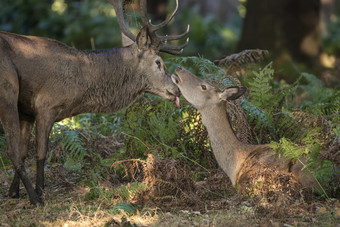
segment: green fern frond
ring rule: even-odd
[[[292,117],[290,112],[283,109],[281,113],[276,116],[276,121],[275,119],[276,124],[275,127],[276,137],[280,138],[284,137],[291,140],[292,141],[297,141],[301,136],[302,132],[302,128],[298,129],[298,122]]]
[[[309,149],[303,146],[300,146],[283,137],[283,138],[280,139],[279,143],[275,142],[271,142],[270,146],[275,150],[276,150],[280,153],[279,154],[288,159],[295,160],[297,160],[303,156],[304,154],[308,154],[310,151]]]
[[[63,132],[63,138],[61,139],[61,143],[63,147],[63,149],[67,151],[74,157],[76,157],[80,159],[83,159],[84,155],[88,152],[86,151],[84,143],[80,137],[78,132],[74,130],[67,130]]]
[[[302,85],[298,86],[307,92],[312,96],[317,96],[317,94],[323,87],[322,83],[315,75],[304,72],[300,74],[302,75],[302,76],[307,82],[307,84]]]
[[[272,127],[273,125],[273,120],[272,116],[268,114],[265,110],[261,109],[257,106],[253,104],[253,103],[246,100],[241,100],[240,105],[241,103],[242,108],[246,111],[247,119],[248,117],[249,122],[256,122],[256,127],[258,128],[262,125],[264,125],[266,127]]]
[[[282,94],[275,94],[272,86],[271,83],[273,80],[274,71],[271,66],[271,62],[259,72],[253,71],[254,76],[253,81],[249,82],[251,89],[250,97],[253,104],[264,110],[269,114],[271,114],[272,113],[274,109],[282,98]]]
[[[312,129],[311,129],[307,132],[306,136],[302,139],[302,143],[310,147],[316,145],[321,144],[322,142],[320,138],[321,128],[317,127]]]
[[[110,210],[111,210],[113,214],[119,214],[123,212],[124,213],[129,214],[127,215],[132,215],[136,213],[137,209],[132,203],[126,202],[120,202],[113,206]]]
[[[127,185],[123,185],[120,187],[119,194],[123,201],[126,201],[130,199],[133,199],[136,194],[143,191],[147,190],[149,187],[145,184],[137,182],[132,182]]]
[[[324,87],[322,81],[314,75],[306,73],[302,73],[302,77],[307,81],[307,83],[298,87],[302,89],[308,94],[307,100],[302,104],[302,109],[306,110],[317,115],[326,115],[339,114],[340,108],[340,90],[328,88]]]
[[[87,148],[86,150],[85,144],[82,137],[80,136],[79,132],[64,125],[59,124],[55,124],[52,130],[51,135],[51,136],[54,141],[58,141],[64,151],[66,151],[65,155],[65,160],[64,167],[69,170],[73,170],[75,171],[81,169],[81,168],[83,164],[84,157],[87,153]]]
[[[320,145],[321,141],[317,138],[319,138],[320,130],[319,128],[315,128],[308,131],[306,135],[302,138],[302,143],[299,145],[284,137],[280,139],[279,143],[275,142],[271,142],[270,146],[274,149],[278,151],[280,155],[282,155],[288,159],[297,160],[304,156],[304,155],[311,154],[308,159],[309,165],[311,165],[311,162],[316,161],[316,162],[320,162],[318,155],[322,148]]]

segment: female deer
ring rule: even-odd
[[[172,75],[172,80],[179,88],[184,97],[200,111],[203,123],[207,129],[212,149],[217,161],[219,165],[229,177],[233,185],[246,183],[253,174],[260,172],[265,168],[271,168],[279,172],[291,172],[302,185],[307,187],[314,186],[314,180],[310,174],[305,171],[307,170],[302,171],[302,166],[299,162],[295,164],[290,161],[283,158],[279,158],[268,145],[253,145],[242,143],[234,134],[226,113],[227,100],[234,100],[245,94],[246,88],[237,86],[229,87],[223,91],[201,79],[182,67],[178,67],[175,73],[179,76]]]

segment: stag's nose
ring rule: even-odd
[[[181,71],[183,68],[180,66],[179,65],[176,69],[176,71]]]

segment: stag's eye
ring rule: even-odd
[[[160,70],[161,68],[161,62],[158,60],[157,59],[155,63],[157,64],[157,65]]]
[[[201,85],[202,90],[206,90],[207,89],[206,85]]]

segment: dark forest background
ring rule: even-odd
[[[227,110],[235,132],[242,141],[254,144],[270,143],[283,156],[297,161],[309,154],[305,168],[311,171],[322,187],[313,192],[315,203],[309,204],[299,200],[295,204],[278,201],[255,202],[254,194],[249,193],[245,201],[234,198],[236,191],[219,168],[209,145],[209,139],[198,112],[181,97],[182,108],[178,109],[173,103],[148,95],[125,110],[111,114],[84,114],[56,123],[51,131],[48,159],[46,167],[47,183],[47,206],[33,211],[9,199],[6,195],[14,171],[6,153],[5,133],[0,126],[0,220],[11,225],[29,226],[31,219],[38,226],[48,223],[52,226],[89,221],[88,227],[104,221],[110,224],[109,217],[123,210],[124,214],[156,217],[158,210],[168,206],[169,210],[194,210],[182,195],[194,191],[207,205],[202,207],[211,223],[227,219],[221,226],[233,226],[238,223],[242,226],[260,225],[265,218],[269,218],[272,226],[288,222],[291,226],[302,225],[336,226],[340,219],[340,179],[334,177],[340,162],[340,0],[179,0],[179,9],[173,22],[159,33],[178,34],[190,23],[189,44],[180,57],[162,55],[171,74],[179,64],[221,88],[241,84],[249,89],[248,93],[236,102],[229,103]],[[121,45],[121,35],[113,7],[104,0],[0,0],[0,30],[26,35],[42,36],[58,40],[78,49],[99,49],[112,48]],[[141,175],[138,171],[150,161],[151,156],[164,175],[172,177],[159,179],[157,189],[165,191],[164,204],[157,208],[136,204],[134,199],[137,192],[145,192],[149,186],[138,181]],[[148,0],[148,11],[153,23],[161,22],[175,7],[175,0]],[[125,11],[128,27],[136,34],[141,27],[138,9],[138,0],[134,0]],[[34,134],[33,130],[30,147],[30,157],[27,161],[31,169],[35,169]],[[229,214],[220,215],[221,219],[208,213],[207,209],[227,209]],[[165,215],[165,226],[178,225],[177,219],[172,223]],[[181,182],[189,182],[192,188],[183,186]],[[194,219],[192,215],[185,213],[185,219]],[[178,170],[180,174],[173,178],[172,174]],[[214,201],[219,203],[215,208],[211,205]],[[178,204],[189,206],[181,209]],[[198,191],[196,185],[203,185]]]

